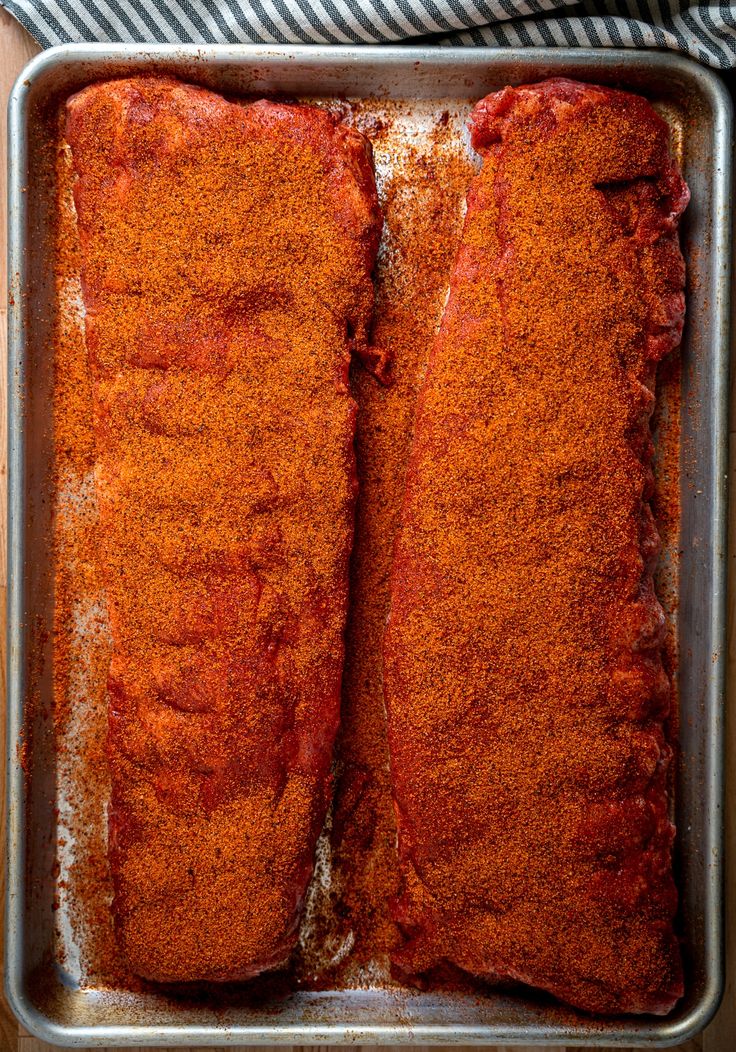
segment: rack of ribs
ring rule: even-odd
[[[111,789],[109,848],[117,936],[132,972],[158,982],[242,980],[284,963],[295,943],[316,843],[329,800],[331,755],[337,725],[356,479],[353,446],[355,408],[346,383],[351,350],[363,351],[373,302],[371,274],[381,228],[369,143],[318,107],[266,103],[240,104],[167,78],[145,77],[90,85],[67,103],[66,139],[73,158],[87,348],[94,390],[100,575],[108,605],[112,644],[108,686]]]
[[[671,685],[662,660],[664,618],[652,586],[658,539],[649,504],[653,486],[650,424],[657,361],[679,344],[684,314],[684,269],[676,228],[689,194],[671,154],[668,128],[643,98],[604,88],[555,80],[502,91],[479,102],[470,119],[472,142],[484,162],[468,193],[466,218],[446,306],[420,397],[392,574],[390,617],[384,641],[385,687],[403,889],[395,911],[407,937],[394,965],[411,977],[452,965],[485,980],[528,983],[582,1009],[604,1013],[667,1012],[682,994],[681,960],[673,923],[677,897],[671,873]]]

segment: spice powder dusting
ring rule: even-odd
[[[525,982],[589,1012],[668,1012],[683,993],[682,965],[673,921],[678,900],[672,875],[668,785],[672,764],[670,683],[663,664],[664,619],[651,578],[660,546],[650,505],[653,494],[651,421],[656,363],[679,345],[683,322],[685,273],[676,227],[690,196],[671,154],[669,129],[642,97],[561,79],[497,92],[476,105],[471,120],[473,143],[484,159],[468,195],[468,211],[447,305],[421,393],[392,577],[384,672],[402,874],[401,919],[408,941],[393,957],[409,978],[448,961],[477,977]]]
[[[442,309],[460,231],[465,194],[475,166],[462,130],[470,106],[450,100],[427,103],[364,101],[339,106],[343,118],[368,134],[373,142],[385,230],[376,278],[377,316],[373,341],[391,356],[389,384],[379,384],[358,365],[352,369],[351,387],[358,406],[356,446],[360,486],[350,582],[350,617],[347,630],[341,728],[337,744],[335,805],[321,842],[317,874],[311,888],[299,946],[285,981],[287,986],[346,988],[390,984],[388,958],[402,941],[389,907],[399,885],[382,694],[381,642],[388,605],[389,575],[411,438],[416,395]],[[110,639],[102,587],[96,566],[97,510],[92,477],[94,438],[91,427],[92,390],[83,335],[76,226],[71,200],[71,163],[60,126],[58,155],[57,300],[54,408],[56,475],[55,555],[56,559],[55,701],[61,834],[59,849],[59,952],[67,969],[86,986],[137,989],[142,984],[125,966],[114,938],[109,907],[112,892],[106,858],[105,806],[110,793],[105,761],[106,709],[105,680],[110,654]],[[677,502],[678,410],[667,415],[668,513],[667,564],[676,568],[679,513]],[[680,388],[671,379],[659,404],[675,402]],[[666,609],[677,599],[673,591],[662,595]]]
[[[240,981],[285,964],[296,941],[317,838],[329,800],[333,743],[338,721],[356,481],[353,441],[356,409],[347,385],[351,348],[363,353],[374,293],[371,277],[381,227],[368,140],[317,107],[261,102],[244,105],[167,78],[141,77],[92,85],[67,101],[66,135],[72,157],[95,445],[94,487],[99,511],[96,544],[112,641],[108,681],[109,853],[117,940],[132,971],[155,982]]]

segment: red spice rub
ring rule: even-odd
[[[681,961],[672,923],[677,901],[669,859],[674,831],[668,817],[667,773],[672,751],[664,729],[672,693],[661,659],[664,619],[651,582],[659,542],[648,503],[652,493],[650,418],[656,362],[679,342],[682,327],[684,270],[675,227],[689,196],[670,154],[668,129],[645,100],[625,93],[559,80],[493,94],[477,105],[471,120],[473,142],[485,162],[469,193],[467,218],[446,308],[420,399],[392,580],[392,607],[385,640],[385,679],[392,772],[405,889],[397,908],[408,942],[394,958],[401,969],[414,975],[447,960],[480,977],[528,982],[588,1011],[666,1013],[682,993]]]
[[[93,380],[102,566],[114,644],[109,678],[110,856],[118,937],[133,971],[158,981],[243,979],[284,962],[295,941],[315,844],[329,798],[331,752],[338,721],[348,569],[356,483],[353,446],[355,408],[346,387],[351,344],[363,342],[372,307],[371,271],[381,230],[368,143],[319,109],[265,103],[244,106],[168,79],[142,78],[95,85],[69,100],[67,130],[74,160],[88,351]]]

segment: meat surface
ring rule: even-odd
[[[658,539],[649,504],[653,486],[651,429],[656,363],[680,341],[684,310],[684,266],[675,231],[689,194],[670,152],[668,128],[643,98],[557,79],[492,94],[477,105],[471,117],[472,140],[484,163],[469,192],[465,225],[442,321],[420,397],[392,575],[391,611],[384,642],[385,692],[403,888],[396,912],[407,938],[394,963],[411,977],[449,963],[481,978],[529,983],[587,1011],[667,1013],[683,992],[680,953],[673,926],[677,898],[670,867],[674,829],[669,816],[671,686],[662,661],[664,618],[652,586]]]
[[[346,384],[351,351],[363,349],[373,301],[371,273],[381,229],[369,143],[318,108],[267,103],[237,104],[199,88],[155,76],[96,84],[69,99],[66,136],[73,155],[87,346],[93,381],[100,525],[99,568],[107,599],[113,643],[109,679],[109,759],[112,783],[108,841],[117,936],[133,972],[160,982],[242,980],[284,963],[295,943],[316,842],[329,800],[332,746],[338,722],[349,561],[356,485],[353,443],[355,408]]]

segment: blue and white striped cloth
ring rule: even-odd
[[[704,63],[723,69],[736,66],[736,4],[731,0],[491,0],[0,0],[0,4],[16,17],[43,46],[72,41],[360,44],[419,40],[425,43],[518,47],[531,46],[658,47],[679,50]]]

